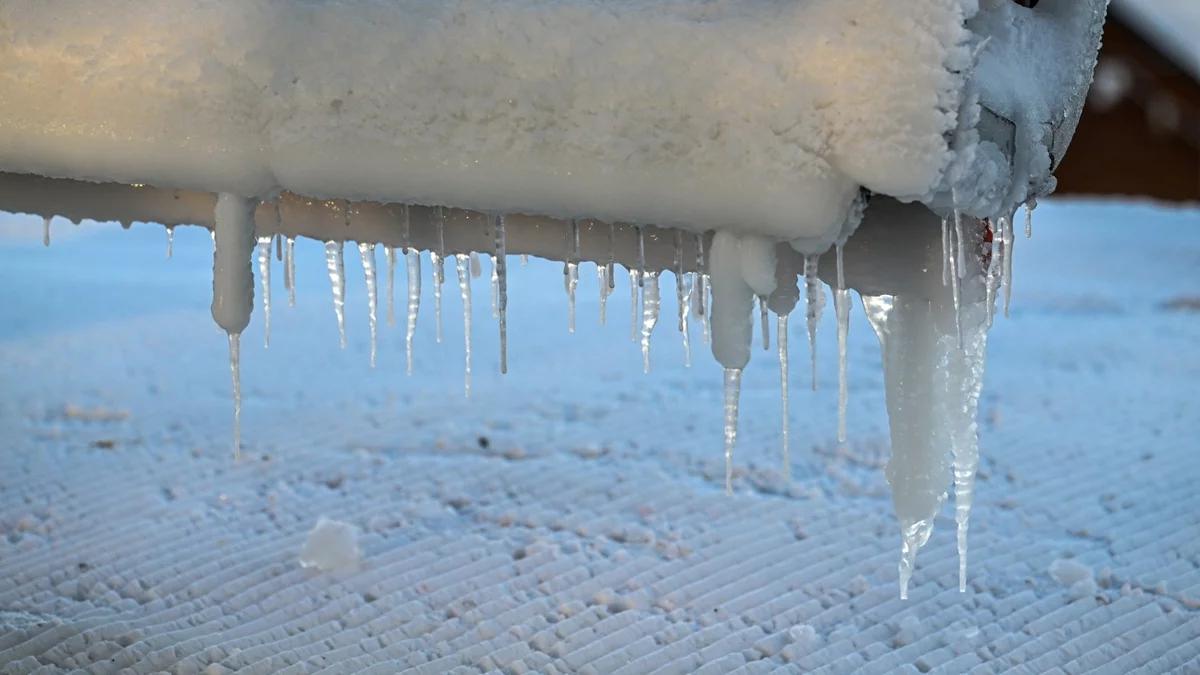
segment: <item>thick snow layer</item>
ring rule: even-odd
[[[834,237],[860,189],[920,199],[939,185],[952,156],[949,144],[969,70],[973,37],[965,26],[975,0],[753,0],[736,2],[555,0],[372,1],[176,0],[157,2],[8,0],[0,12],[0,170],[264,196],[282,189],[313,197],[374,199],[691,227],[749,229],[782,239]]]
[[[644,376],[638,346],[628,341],[626,278],[620,274],[602,327],[592,264],[582,266],[576,334],[567,335],[562,266],[535,260],[510,266],[510,374],[497,376],[496,331],[477,330],[472,400],[463,400],[461,322],[447,320],[440,346],[427,310],[416,327],[414,376],[404,378],[404,320],[380,325],[378,368],[370,370],[367,296],[357,255],[346,261],[347,351],[339,352],[321,243],[297,241],[297,307],[282,302],[282,265],[276,264],[271,349],[263,350],[259,312],[243,334],[247,418],[243,462],[230,460],[225,343],[210,318],[211,241],[200,228],[179,228],[169,262],[161,227],[51,223],[51,248],[42,247],[40,219],[0,217],[0,425],[7,443],[0,455],[0,672],[92,671],[298,673],[654,672],[1052,672],[1186,672],[1200,657],[1200,506],[1194,392],[1200,373],[1196,211],[1050,201],[1038,208],[1034,240],[1017,242],[1013,317],[997,321],[990,338],[991,364],[980,404],[983,453],[976,492],[968,594],[958,594],[952,513],[942,510],[905,603],[896,598],[897,527],[885,474],[889,439],[879,347],[855,297],[849,343],[849,436],[844,448],[836,442],[836,391],[808,391],[808,368],[793,369],[791,484],[779,472],[779,373],[773,359],[755,358],[743,373],[741,425],[731,498],[723,494],[720,370],[707,360],[685,369],[678,335],[661,327],[654,335],[654,373]],[[360,567],[329,575],[301,568],[296,557],[321,514],[359,528]],[[836,381],[834,313],[826,312],[820,330],[819,381]],[[803,351],[804,320],[798,310],[790,323],[793,351]],[[492,321],[485,299],[474,304],[476,327]],[[473,281],[476,299],[488,296],[487,274]],[[433,304],[427,266],[421,304]],[[446,317],[461,309],[448,295]]]

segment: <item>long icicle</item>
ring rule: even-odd
[[[413,346],[419,312],[421,293],[421,261],[419,252],[415,249],[410,248],[405,252],[407,273],[407,318],[405,343],[406,351],[407,374],[411,376],[413,372],[414,352]]]
[[[222,192],[218,197],[214,213],[214,226],[211,232],[214,245],[213,270],[213,296],[211,310],[214,321],[227,333],[234,402],[234,430],[233,447],[235,459],[240,459],[241,437],[240,336],[250,321],[254,302],[253,256],[256,241],[254,213],[258,201]]]
[[[359,242],[358,247],[363,268],[368,299],[368,312],[370,340],[369,355],[370,368],[376,367],[377,342],[377,276],[375,260],[375,244]]]
[[[678,330],[681,332],[685,366],[691,368],[691,352],[688,316],[689,312],[689,307],[687,287],[687,278],[683,270],[683,251],[682,230],[675,230],[674,272],[676,287],[676,298],[678,310]]]
[[[385,246],[385,256],[387,264],[387,285],[388,285],[386,298],[387,304],[387,321],[388,325],[395,326],[394,283],[396,263],[396,250],[391,246]]]
[[[989,328],[994,324],[996,294],[999,286],[1000,269],[1003,265],[1003,258],[1004,252],[1002,238],[998,233],[992,232],[991,241],[985,243],[987,250],[987,258],[988,262],[985,277],[985,294],[986,324]],[[999,219],[993,218],[991,222],[995,228],[1000,228]]]
[[[506,245],[505,216],[502,214],[495,217],[495,243],[497,284],[498,292],[499,335],[500,345],[500,373],[507,374],[507,310]]]
[[[326,242],[326,259],[327,269],[331,284],[333,303],[339,334],[339,343],[341,348],[345,349],[347,345],[345,326],[344,307],[345,287],[343,249],[342,242],[330,240]]]
[[[834,297],[837,322],[838,361],[838,416],[837,439],[843,445],[847,439],[848,375],[848,341],[849,319],[851,300],[849,292],[845,287],[843,249],[840,244],[836,246],[837,286]]]
[[[767,303],[767,297],[761,295],[757,297],[760,311],[761,322],[761,335],[763,350],[768,352],[770,348],[769,333],[769,315]]]
[[[608,283],[608,291],[611,293],[615,288],[615,225],[610,223],[608,235],[608,258],[606,264],[606,276]]]
[[[704,234],[696,234],[697,256],[696,262],[697,272],[697,280],[693,287],[696,299],[697,315],[702,324],[704,344],[709,344],[711,340],[711,326],[710,313],[707,306],[707,296],[709,283],[704,246]]]
[[[948,218],[944,217],[941,220],[942,280],[943,286],[949,285],[950,281],[950,271],[951,239]]]
[[[1027,239],[1032,238],[1033,232],[1033,212],[1037,206],[1037,199],[1031,197],[1025,204],[1025,235]]]
[[[260,280],[262,295],[264,338],[264,348],[269,348],[271,327],[271,270],[270,259],[272,238],[268,236],[258,237],[258,259]]]
[[[608,278],[608,266],[601,264],[597,264],[596,268],[597,274],[599,297],[599,321],[602,326],[606,325],[607,305],[607,300],[610,293]]]
[[[742,369],[738,368],[725,368],[724,373],[724,447],[725,469],[725,490],[727,495],[732,495],[733,465],[733,453],[737,438],[738,416]]]
[[[455,260],[461,299],[463,307],[464,355],[465,362],[464,367],[464,394],[466,398],[470,398],[471,392],[471,364],[472,360],[471,337],[471,316],[472,312],[471,291],[471,264],[470,257],[465,254],[457,254]]]
[[[49,247],[51,243],[51,226],[52,216],[46,216],[43,221],[43,244],[45,247]]]
[[[640,316],[638,304],[638,290],[642,283],[637,269],[629,269],[630,289],[630,339],[633,343],[638,341],[640,325]]]
[[[657,272],[648,272],[644,277],[642,291],[642,313],[641,344],[644,373],[650,373],[650,350],[652,333],[658,321],[661,303],[660,297],[659,276]]]
[[[289,306],[294,307],[296,303],[295,280],[295,241],[294,237],[289,236],[286,238],[285,257],[285,280],[287,285]]]
[[[947,252],[950,269],[952,298],[954,311],[955,326],[958,344],[961,349],[963,342],[963,336],[961,316],[961,304],[960,261],[963,247],[961,240],[962,235],[961,216],[956,210],[955,216],[956,224],[953,234],[955,240],[953,248]]]
[[[1012,217],[1002,219],[1002,240],[1004,251],[1004,263],[1002,272],[1004,292],[1004,307],[1005,317],[1010,317],[1010,312],[1013,278],[1012,272],[1014,240]]]
[[[791,482],[790,435],[789,371],[788,334],[788,314],[778,314],[777,319],[777,345],[780,369],[781,401],[781,442],[783,475],[786,482]]]
[[[228,338],[234,410],[233,431],[233,447],[235,461],[240,460],[241,448],[241,423],[242,403],[240,369],[240,333],[229,332]]]
[[[435,326],[435,341],[440,344],[443,336],[441,315],[442,299],[442,288],[444,284],[444,262],[445,254],[444,233],[445,215],[442,207],[435,207],[435,222],[437,234],[437,249],[431,252],[431,262],[433,269]]]
[[[804,257],[804,268],[806,295],[806,320],[810,347],[811,367],[811,387],[814,392],[817,388],[817,348],[816,335],[825,301],[818,273],[818,256],[810,254]]]
[[[499,319],[499,280],[497,258],[494,254],[488,256],[491,267],[490,281],[491,285],[491,311],[493,319]]]
[[[578,263],[580,241],[578,223],[573,218],[570,222],[568,235],[569,241],[566,259],[564,266],[564,287],[568,297],[568,332],[572,334],[575,332],[576,306],[576,290],[579,282]]]

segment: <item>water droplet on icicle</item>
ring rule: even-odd
[[[456,268],[463,310],[464,350],[465,363],[464,368],[464,391],[466,399],[471,397],[471,364],[472,360],[471,337],[471,315],[472,311],[471,294],[471,261],[469,255],[459,254],[455,256]]]
[[[51,223],[52,217],[48,216],[43,219],[43,244],[45,247],[49,247],[51,242]]]
[[[837,272],[837,287],[834,296],[837,325],[838,360],[838,414],[837,441],[844,444],[847,439],[848,377],[848,341],[849,317],[851,302],[849,291],[845,288],[843,250],[839,244],[836,248]]]
[[[272,238],[268,236],[258,237],[258,258],[260,281],[262,292],[263,320],[264,332],[264,348],[269,348],[271,324],[271,267],[270,262]]]
[[[497,281],[497,288],[500,350],[500,373],[507,374],[507,309],[506,244],[505,215],[501,214],[495,217],[495,247],[496,263],[495,270]]]
[[[169,226],[166,228],[167,232],[167,237],[166,258],[170,260],[173,256],[174,226]]]
[[[641,345],[644,373],[650,373],[650,350],[652,333],[658,321],[661,302],[660,298],[659,275],[656,271],[644,274],[642,292],[642,312]]]
[[[732,495],[733,463],[733,453],[737,438],[738,416],[742,369],[738,368],[725,368],[724,373],[724,441],[725,475],[725,490],[727,495]]]
[[[388,325],[395,325],[394,294],[394,284],[396,261],[396,252],[394,248],[390,246],[385,246],[385,257],[387,264],[387,292],[386,296],[387,308],[387,321]]]
[[[369,336],[370,341],[369,354],[369,361],[371,369],[376,366],[377,343],[377,276],[375,260],[375,244],[359,242],[358,248],[364,273],[368,302]]]
[[[819,257],[815,255],[805,255],[804,260],[804,269],[806,296],[806,321],[810,347],[812,388],[815,392],[817,388],[817,331],[825,302],[824,294],[818,274],[818,265]]]
[[[788,325],[788,314],[779,314],[777,318],[777,345],[779,360],[781,393],[780,397],[781,407],[781,436],[782,468],[785,481],[791,482],[790,439],[789,368]]]
[[[333,304],[338,328],[340,348],[345,349],[347,344],[345,328],[344,306],[345,288],[343,246],[341,242],[331,240],[326,242],[325,247],[327,269],[331,284]]]
[[[407,277],[407,316],[405,344],[406,348],[406,371],[409,376],[413,374],[413,346],[419,312],[421,293],[421,259],[418,251],[410,248],[405,254]]]
[[[285,283],[288,293],[289,306],[294,307],[296,303],[295,280],[295,241],[294,237],[289,236],[286,238],[285,257]]]

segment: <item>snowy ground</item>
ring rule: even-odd
[[[669,277],[649,377],[629,336],[628,290],[620,276],[605,328],[597,326],[594,275],[584,268],[577,334],[568,336],[560,263],[510,264],[510,375],[500,378],[486,274],[474,284],[474,398],[463,400],[461,314],[451,266],[444,295],[445,340],[435,345],[428,263],[414,377],[404,377],[403,329],[382,324],[379,367],[368,369],[365,296],[355,256],[348,255],[350,348],[340,353],[320,244],[299,242],[298,307],[289,310],[276,263],[272,347],[263,352],[260,308],[243,339],[246,459],[232,462],[226,342],[209,317],[211,254],[207,232],[181,227],[169,262],[161,227],[54,224],[54,246],[44,250],[38,221],[0,215],[0,657],[0,672],[281,672],[598,672],[935,671],[1200,672],[1200,466],[1195,395],[1200,369],[1200,213],[1111,204],[1049,202],[1038,209],[1033,241],[1018,240],[1013,316],[995,326],[981,411],[983,459],[972,525],[969,590],[958,594],[951,510],[946,508],[919,560],[910,602],[897,599],[897,528],[882,470],[887,444],[878,344],[856,306],[851,333],[851,444],[837,450],[835,342],[830,310],[820,336],[820,390],[809,392],[803,320],[791,320],[793,483],[782,482],[778,456],[778,371],[773,354],[758,352],[745,377],[735,496],[722,494],[720,372],[694,330],[695,367],[683,369]],[[363,562],[357,570],[325,573],[298,564],[306,535],[322,514],[360,527]]]

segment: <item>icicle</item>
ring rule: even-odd
[[[421,292],[421,265],[419,252],[411,248],[406,251],[406,255],[408,301],[407,306],[406,349],[407,375],[413,375],[413,345],[419,311]]]
[[[476,279],[480,277],[482,273],[481,265],[479,255],[474,251],[469,252],[470,268],[471,278]]]
[[[691,367],[690,337],[688,320],[689,310],[687,278],[683,270],[683,254],[682,231],[676,230],[674,244],[675,248],[674,255],[674,273],[676,285],[676,296],[678,311],[678,329],[681,333],[684,352],[685,367]]]
[[[845,443],[847,439],[848,377],[847,363],[849,319],[851,300],[849,292],[845,287],[843,249],[839,243],[836,248],[837,272],[837,288],[834,295],[837,324],[838,359],[838,416],[837,439],[839,443]]]
[[[637,238],[637,280],[640,287],[643,283],[645,272],[645,245],[644,232],[643,227],[635,227]]]
[[[779,314],[777,318],[777,345],[780,368],[781,400],[781,442],[783,473],[785,481],[791,482],[790,441],[789,369],[788,338],[788,314]]]
[[[932,522],[928,520],[920,520],[909,525],[902,530],[901,558],[899,565],[899,575],[900,599],[908,600],[908,590],[915,567],[915,563],[918,550],[927,543],[932,532]]]
[[[338,327],[340,348],[345,349],[347,344],[345,331],[344,308],[345,281],[344,276],[343,246],[341,242],[330,240],[325,243],[327,269],[331,284],[334,309]]]
[[[505,215],[496,215],[495,234],[496,264],[499,328],[500,354],[500,373],[507,374],[507,312],[506,244]]]
[[[712,297],[711,278],[709,274],[705,273],[700,277],[701,287],[701,297],[706,297],[707,301],[702,301],[701,304],[711,310]],[[703,331],[704,340],[706,344],[711,343],[712,333],[712,312],[707,310],[704,314]]]
[[[235,457],[240,457],[240,426],[241,404],[240,375],[240,335],[249,322],[253,306],[254,281],[252,268],[255,243],[254,228],[255,201],[227,193],[221,193],[218,198],[214,214],[215,225],[212,231],[214,245],[212,317],[227,334],[233,387],[234,415],[233,445]]]
[[[1033,230],[1033,212],[1036,208],[1038,204],[1036,198],[1030,198],[1025,204],[1025,235],[1027,239],[1032,238]]]
[[[761,334],[763,350],[768,352],[770,348],[769,339],[769,316],[766,296],[758,296],[757,298],[760,310],[761,324]]]
[[[659,276],[657,272],[647,272],[643,278],[642,297],[642,311],[641,344],[644,373],[650,373],[650,357],[651,335],[658,321],[661,301],[659,291]]]
[[[264,348],[269,348],[271,323],[271,273],[270,259],[272,238],[268,236],[258,238],[258,257],[260,280],[262,292],[264,336]]]
[[[597,273],[599,297],[599,320],[601,325],[606,325],[606,309],[607,301],[610,291],[608,276],[608,266],[598,264],[596,268]]]
[[[961,240],[962,235],[961,216],[956,212],[956,226],[953,233],[954,243],[957,254],[949,254],[952,299],[954,311],[954,322],[960,348],[963,342],[962,333],[961,306],[961,265],[963,261],[962,252],[963,248]]]
[[[235,460],[240,460],[241,440],[241,414],[242,408],[240,370],[240,333],[228,332],[229,352],[234,410],[233,431],[233,448]]]
[[[641,284],[640,278],[636,269],[629,269],[631,310],[630,317],[630,340],[637,343],[640,328],[638,302],[638,288]]]
[[[816,341],[817,331],[825,301],[823,290],[818,275],[818,255],[805,255],[804,260],[804,268],[806,295],[806,318],[810,349],[812,377],[812,388],[815,392],[817,388],[817,345]]]
[[[166,258],[171,259],[173,255],[174,226],[167,226],[167,239]]]
[[[361,262],[364,272],[368,301],[368,313],[370,340],[369,363],[373,369],[376,365],[377,339],[377,276],[375,260],[375,244],[360,242],[358,246]]]
[[[609,293],[605,293],[607,297],[615,288],[615,225],[610,223],[608,235],[608,258],[606,264],[606,269],[605,276],[607,280],[608,289]]]
[[[435,326],[435,341],[440,344],[442,340],[442,322],[441,318],[442,296],[442,289],[444,282],[444,260],[445,256],[444,229],[445,217],[443,207],[435,207],[435,221],[437,236],[437,249],[430,253],[433,270]]]
[[[405,255],[406,259],[412,247],[411,236],[411,214],[409,205],[405,204],[401,206],[402,246],[402,251]]]
[[[463,309],[463,323],[465,350],[464,389],[465,397],[470,399],[471,391],[471,363],[472,359],[471,340],[471,262],[469,256],[464,254],[458,254],[455,258],[460,292]]]
[[[998,289],[1000,275],[999,270],[1003,265],[1004,251],[1000,236],[993,232],[992,241],[986,243],[988,254],[988,263],[984,281],[985,291],[986,321],[988,328],[994,323],[996,293]],[[992,223],[999,227],[998,219],[993,218]]]
[[[966,272],[964,233],[962,218],[962,213],[956,209],[954,215],[955,259],[956,257],[958,278],[962,279]]]
[[[45,247],[49,247],[51,242],[51,224],[52,216],[46,216],[43,221],[43,244]]]
[[[396,262],[396,253],[394,247],[385,245],[385,256],[387,264],[387,321],[388,325],[395,325],[394,296],[394,282]]]
[[[491,267],[491,275],[490,279],[491,285],[491,310],[493,319],[499,319],[499,285],[498,266],[495,254],[489,256],[489,260]]]
[[[733,459],[733,451],[736,444],[738,420],[738,411],[742,370],[738,368],[725,368],[724,373],[724,445],[725,467],[725,489],[727,495],[732,495]]]
[[[696,315],[701,319],[703,333],[703,342],[708,345],[711,341],[711,318],[707,303],[710,283],[706,259],[703,234],[697,234],[695,240],[697,248],[696,269],[696,277],[693,287],[695,298]]]
[[[942,282],[944,286],[949,285],[950,281],[951,238],[948,218],[944,217],[941,220]]]
[[[529,262],[529,258],[528,254],[520,254],[520,263],[522,267],[526,267]]]
[[[576,290],[579,279],[578,269],[579,245],[579,233],[577,221],[571,220],[569,228],[569,243],[564,270],[564,285],[568,298],[568,331],[573,334],[575,330],[576,302]]]
[[[275,256],[277,262],[282,262],[283,256],[282,236],[277,233],[273,236],[275,248]],[[275,210],[278,222],[279,214],[279,208],[277,202],[276,204]]]
[[[1012,272],[1014,239],[1013,227],[1011,218],[1006,218],[1001,220],[1002,230],[1003,262],[1002,275],[1002,284],[1004,288],[1004,307],[1005,317],[1009,317],[1010,311],[1013,279]]]
[[[289,236],[286,238],[285,259],[285,280],[289,296],[289,306],[294,307],[296,303],[295,282],[295,256],[294,249],[295,241],[294,237]]]

